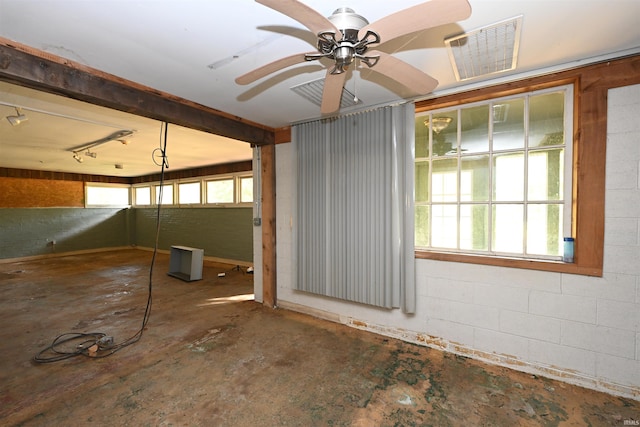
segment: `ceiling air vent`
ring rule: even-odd
[[[291,87],[291,90],[304,98],[321,107],[324,84],[324,78],[321,79],[312,81]],[[340,108],[347,108],[362,103],[362,101],[353,94],[343,87]]]
[[[516,69],[522,19],[521,15],[479,29],[445,39],[445,43],[450,57],[457,80],[461,81],[511,70]]]

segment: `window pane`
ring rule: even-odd
[[[497,102],[492,105],[493,137],[493,151],[502,150],[523,148],[525,139],[524,126],[524,99],[521,98],[502,102]]]
[[[429,206],[421,206],[419,205],[415,207],[415,245],[418,246],[425,247],[429,246]]]
[[[527,208],[527,253],[541,255],[558,256],[562,254],[561,250],[563,241],[562,234],[562,224],[563,206],[559,204],[530,204]]]
[[[493,250],[497,252],[507,252],[523,254],[523,205],[508,205],[493,205]]]
[[[429,137],[428,116],[422,116],[417,116],[415,124],[415,158],[425,158],[429,156]]]
[[[434,205],[432,208],[432,246],[443,248],[457,248],[457,205]]]
[[[489,152],[489,105],[482,105],[476,107],[461,109],[461,122],[462,128],[460,148],[462,152],[467,153]]]
[[[425,161],[421,162],[415,162],[415,202],[424,202],[429,200],[429,162]]]
[[[484,156],[474,156],[468,157],[466,156],[461,158],[461,170],[460,201],[489,201],[489,156]]]
[[[562,145],[564,137],[564,94],[563,91],[530,97],[530,120],[529,143],[529,147],[557,145]]]
[[[550,149],[552,150],[534,151],[530,152],[528,158],[528,200],[542,201],[549,200],[562,200],[564,188],[563,184],[564,170],[564,149]]]
[[[458,190],[457,185],[457,159],[440,159],[433,161],[432,184],[432,202],[438,202],[457,201],[457,194]]]
[[[460,205],[460,249],[486,251],[488,250],[489,233],[488,218],[488,205]]]
[[[192,183],[182,183],[178,185],[178,195],[180,204],[199,204],[201,201],[201,197],[200,182],[194,182]]]
[[[173,185],[170,184],[162,186],[162,204],[165,205],[169,204],[173,204]],[[160,186],[155,186],[156,198],[156,204],[160,204],[159,202],[160,198]]]
[[[138,187],[136,188],[135,189],[135,201],[136,205],[150,205],[151,203],[151,187]]]
[[[241,177],[240,180],[240,202],[253,202],[253,177]]]
[[[498,201],[523,201],[524,191],[524,153],[512,153],[494,156],[494,165],[493,200]]]
[[[234,203],[234,188],[233,179],[227,179],[223,180],[207,181],[207,203]]]
[[[431,118],[432,140],[433,156],[455,155],[457,148],[457,111],[439,113]]]
[[[89,205],[114,206],[124,206],[129,204],[129,187],[114,187],[92,186],[86,186],[86,204]]]

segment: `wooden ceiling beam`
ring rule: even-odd
[[[0,80],[43,91],[56,94],[101,106],[234,139],[257,145],[273,144],[275,131],[271,128],[153,89],[52,54],[0,37]]]

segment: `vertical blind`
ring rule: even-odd
[[[344,116],[338,118],[295,125],[292,130],[296,167],[296,179],[294,243],[296,247],[296,289],[326,296],[388,308],[402,307],[406,313],[415,312],[413,204],[413,158],[414,104],[405,104]]]

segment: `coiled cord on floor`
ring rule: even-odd
[[[147,301],[141,327],[134,335],[119,343],[114,343],[113,337],[101,332],[79,333],[65,333],[56,337],[51,344],[36,354],[33,359],[37,363],[49,363],[63,360],[78,356],[85,356],[93,358],[102,358],[112,355],[121,349],[139,341],[148,322],[151,313],[153,273],[158,248],[163,188],[165,167],[168,167],[166,152],[168,125],[166,121],[161,128],[160,148],[154,150],[160,152],[162,159],[158,203],[156,213],[156,229],[154,249],[149,272]],[[164,128],[164,138],[161,136]]]

